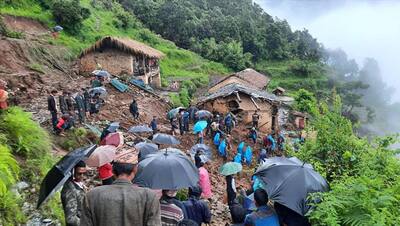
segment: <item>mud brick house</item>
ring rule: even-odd
[[[265,75],[258,72],[253,69],[249,68],[244,70],[227,76],[220,79],[212,84],[208,91],[210,93],[216,92],[217,91],[221,88],[230,84],[239,84],[246,87],[258,90],[265,90],[270,80],[270,78]]]
[[[126,38],[108,37],[103,38],[90,47],[84,50],[80,56],[79,69],[81,73],[90,73],[96,69],[97,65],[101,65],[102,69],[106,70],[113,75],[127,74],[132,75],[134,79],[142,80],[146,84],[152,85],[159,88],[161,84],[159,61],[164,55],[163,53],[140,42]]]
[[[277,116],[278,112],[279,103],[276,96],[267,92],[254,89],[241,84],[233,83],[222,87],[217,91],[199,99],[198,105],[202,108],[212,112],[214,111],[225,114],[229,112],[233,113],[241,122],[247,125],[251,125],[252,119],[252,114],[257,110],[260,116],[259,125],[259,130],[264,133],[269,133],[273,130],[277,130],[278,126],[277,124],[278,120]]]

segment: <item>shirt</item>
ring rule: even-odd
[[[83,203],[81,222],[81,226],[107,226],[114,225],[157,226],[161,226],[160,208],[160,204],[159,200],[154,192],[146,188],[135,187],[130,181],[118,179],[111,185],[97,187],[88,192]]]
[[[200,167],[199,170],[199,184],[202,189],[202,193],[201,195],[202,197],[207,199],[211,198],[212,194],[211,187],[210,179],[209,178],[209,174],[207,170],[203,167]]]
[[[279,226],[279,220],[277,215],[276,214],[270,207],[266,206],[259,206],[256,211],[246,216],[244,225],[247,226]]]
[[[186,209],[188,215],[188,219],[190,219],[196,222],[200,225],[203,223],[210,223],[211,219],[211,215],[210,210],[207,204],[205,201],[199,200],[192,197],[188,199],[190,200],[184,202],[184,205]]]
[[[174,226],[178,223],[184,219],[184,215],[182,210],[179,207],[172,203],[169,203],[168,201],[161,199],[160,202],[161,218],[162,226]]]

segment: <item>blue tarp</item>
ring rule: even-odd
[[[111,85],[113,85],[118,91],[123,92],[127,91],[129,88],[129,86],[121,82],[117,79],[111,79]]]
[[[234,158],[234,162],[241,163],[242,161],[242,154],[241,153],[237,153],[235,157]]]
[[[153,92],[154,91],[150,86],[145,84],[143,80],[136,79],[132,79],[130,80],[131,84],[132,84],[142,88],[143,89]]]

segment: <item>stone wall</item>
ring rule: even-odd
[[[101,52],[93,52],[86,55],[81,58],[79,67],[80,73],[89,73],[96,69],[97,62],[101,65],[103,69],[114,75],[118,75],[124,73],[133,74],[133,56],[127,53],[120,51],[112,49],[107,49]]]

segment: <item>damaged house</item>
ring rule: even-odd
[[[80,56],[79,69],[80,73],[89,73],[101,66],[102,69],[106,70],[113,75],[118,75],[123,74],[132,75],[134,79],[141,80],[146,84],[152,85],[159,88],[161,84],[159,61],[164,55],[163,53],[140,42],[126,38],[108,37],[103,38],[90,47],[83,51]]]
[[[260,116],[259,125],[259,130],[265,133],[269,133],[273,130],[277,130],[278,126],[277,124],[278,120],[277,116],[278,112],[279,102],[276,96],[272,94],[245,86],[241,84],[232,83],[222,87],[217,91],[203,98],[199,99],[198,105],[202,108],[213,112],[217,112],[225,114],[228,112],[232,112],[243,124],[251,124],[252,120],[252,114],[257,110]]]
[[[265,75],[258,72],[253,69],[249,68],[244,70],[227,76],[220,79],[212,84],[208,91],[209,93],[213,93],[217,91],[223,87],[228,85],[231,84],[239,84],[245,87],[246,87],[257,90],[265,90],[267,86],[270,81],[270,78]]]

